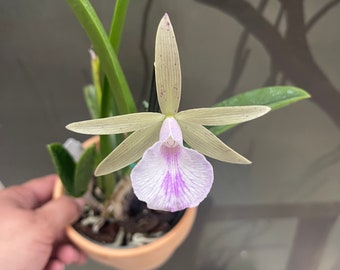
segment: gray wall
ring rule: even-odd
[[[293,37],[288,42],[277,43],[272,31],[266,31],[260,21],[252,21],[253,14],[234,6],[231,1],[225,1],[225,5],[219,9],[193,0],[131,1],[120,53],[121,62],[135,97],[140,102],[145,98],[153,59],[154,38],[157,25],[164,12],[169,12],[177,37],[181,58],[183,81],[181,109],[212,105],[220,98],[268,84],[294,84],[304,88],[312,93],[313,98],[276,112],[238,128],[222,137],[233,148],[255,162],[249,167],[231,165],[215,162],[215,183],[208,199],[201,205],[198,219],[191,237],[163,269],[259,269],[263,270],[296,269],[291,254],[295,246],[294,237],[298,231],[299,217],[294,214],[281,218],[271,218],[271,212],[256,219],[232,219],[225,211],[218,217],[209,214],[232,205],[275,205],[285,203],[309,203],[338,201],[340,192],[339,172],[339,68],[340,64],[339,5],[333,7],[303,36],[299,36],[299,16],[295,24],[288,26]],[[82,87],[90,81],[90,70],[88,53],[89,41],[73,15],[64,1],[9,1],[1,0],[0,5],[0,178],[6,185],[19,183],[33,177],[54,172],[45,145],[54,141],[64,141],[67,137],[72,136],[82,140],[87,137],[67,132],[64,127],[67,123],[88,118],[82,95]],[[338,257],[340,237],[339,223],[333,222],[326,241],[315,244],[323,251],[318,261],[319,270],[339,269]],[[235,73],[234,56],[240,46],[240,39],[245,27],[250,31],[244,49],[250,52],[246,65]],[[278,1],[269,1],[263,12],[256,15],[274,25],[280,7]],[[106,26],[109,24],[113,1],[93,1]],[[304,7],[305,21],[309,20],[323,5],[323,1],[306,0]],[[279,27],[271,29],[277,34],[283,34],[288,27],[284,19]],[[87,269],[106,269],[95,264],[89,264]],[[279,70],[275,79],[267,80],[275,69]],[[255,7],[262,1],[248,1]],[[207,1],[212,5],[223,2],[215,1]],[[143,22],[147,25],[143,36]]]

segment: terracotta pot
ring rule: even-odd
[[[66,233],[71,241],[92,258],[96,261],[123,270],[146,270],[158,268],[167,261],[179,246],[186,238],[190,232],[196,216],[197,208],[192,208],[186,210],[183,216],[171,230],[153,242],[139,247],[131,248],[124,248],[120,249],[116,248],[111,248],[95,243],[79,234],[71,225],[66,228]],[[57,181],[54,191],[54,198],[60,197],[63,193],[63,187],[61,181]],[[97,141],[95,137],[84,143],[85,147]]]

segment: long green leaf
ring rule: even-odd
[[[66,0],[66,1],[78,19],[92,43],[96,53],[101,61],[103,69],[108,79],[115,99],[120,101],[117,105],[120,114],[132,113],[137,111],[134,100],[119,62],[117,56],[112,47],[102,24],[89,0]]]
[[[234,96],[216,104],[214,106],[218,107],[227,106],[235,106],[258,105],[265,105],[271,107],[272,111],[289,105],[296,102],[310,97],[310,94],[303,90],[299,88],[291,86],[272,86],[253,90],[243,93]],[[209,128],[216,136],[230,129],[237,125],[228,125],[226,126],[211,127]]]
[[[73,159],[66,149],[64,148],[62,144],[58,143],[52,143],[47,146],[49,152],[56,170],[62,182],[65,189],[70,195],[75,196],[74,189],[74,184],[73,186],[74,181],[75,163]]]

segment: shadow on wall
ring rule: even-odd
[[[237,85],[247,64],[251,51],[247,45],[250,36],[255,37],[262,45],[270,57],[271,67],[268,77],[264,79],[263,86],[291,83],[306,90],[312,95],[312,99],[332,120],[336,126],[340,129],[340,93],[323,71],[314,58],[308,43],[307,34],[335,5],[339,4],[340,0],[332,0],[322,6],[310,19],[306,20],[304,13],[304,0],[281,0],[279,5],[274,23],[269,22],[263,14],[270,0],[261,0],[257,7],[252,6],[248,1],[242,0],[235,1],[229,0],[222,1],[218,0],[197,0],[195,1],[215,8],[234,18],[238,22],[243,25],[244,29],[239,38],[238,45],[234,54],[232,71],[226,87],[218,100],[222,100],[234,94]],[[190,253],[196,255],[200,252],[191,249],[200,245],[203,227],[206,222],[245,220],[250,221],[260,219],[294,218],[298,220],[295,235],[286,268],[288,270],[315,270],[319,269],[321,258],[329,235],[340,213],[340,202],[331,202],[308,204],[301,203],[262,205],[254,205],[213,206],[213,200],[206,200],[202,205],[200,210],[208,215],[199,215],[193,233]],[[322,170],[340,160],[340,145],[330,153],[322,156],[311,165],[310,171]],[[200,265],[199,269],[204,270],[209,269],[216,270],[228,268],[233,255],[221,262],[207,261]],[[256,269],[251,261],[247,261],[243,265],[239,265],[237,269],[252,270]],[[247,249],[246,242],[234,253],[239,255],[243,248]],[[286,29],[282,35],[279,29],[285,22]],[[191,270],[198,266],[191,265]],[[192,263],[199,259],[193,258]]]
[[[238,46],[236,50],[232,75],[228,86],[223,94],[222,98],[229,96],[235,87],[247,62],[248,57],[251,52],[246,46],[249,35],[253,36],[263,45],[270,57],[271,61],[271,71],[267,79],[265,80],[264,85],[284,84],[288,81],[299,87],[307,90],[312,96],[313,101],[326,112],[336,125],[340,128],[340,118],[338,117],[340,113],[340,93],[318,65],[311,52],[307,37],[308,32],[316,25],[321,18],[327,14],[340,0],[333,0],[328,2],[307,21],[305,20],[304,11],[303,0],[281,0],[279,9],[278,9],[275,23],[271,24],[262,14],[270,0],[261,0],[257,8],[253,7],[250,3],[244,0],[233,1],[229,0],[224,1],[214,0],[196,0],[196,1],[218,9],[236,20],[243,25],[244,30],[240,37]],[[281,35],[279,28],[284,19],[286,26],[285,33]]]

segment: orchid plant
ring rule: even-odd
[[[271,107],[263,106],[242,106],[205,108],[195,109],[178,112],[181,93],[181,74],[179,54],[173,29],[167,14],[165,14],[161,21],[157,30],[155,52],[155,68],[157,95],[161,113],[153,112],[142,112],[80,122],[70,124],[66,128],[80,133],[96,135],[124,133],[134,131],[100,163],[95,172],[97,176],[104,175],[121,169],[142,158],[132,170],[131,174],[132,186],[137,197],[141,200],[146,202],[149,208],[159,210],[177,211],[196,206],[205,198],[210,190],[213,180],[213,170],[211,165],[202,154],[226,162],[246,164],[251,162],[228,147],[204,126],[236,124],[256,118],[268,112]],[[183,137],[187,144],[194,148],[190,149],[183,145]]]
[[[93,114],[95,119],[67,124],[67,129],[83,134],[100,135],[99,155],[93,146],[85,151],[79,161],[75,161],[60,144],[51,144],[49,149],[62,181],[67,191],[74,196],[80,196],[85,193],[93,173],[101,179],[101,186],[108,202],[114,191],[114,184],[125,175],[130,175],[133,191],[140,200],[146,202],[150,209],[170,211],[177,211],[196,206],[206,197],[210,190],[214,179],[213,167],[205,157],[206,156],[225,162],[247,164],[251,162],[227,146],[216,136],[238,124],[262,116],[270,111],[309,97],[304,90],[288,86],[267,87],[250,91],[228,99],[210,108],[201,108],[179,111],[181,92],[181,76],[180,59],[174,31],[168,15],[164,15],[159,24],[156,36],[154,65],[157,97],[160,111],[136,112],[134,103],[131,99],[132,95],[128,89],[114,49],[100,24],[100,22],[88,0],[80,0],[81,5],[76,5],[74,0],[67,0],[81,22],[89,36],[99,57],[92,53],[92,64],[94,84],[92,92],[87,92],[87,103],[97,108]],[[107,98],[112,98],[114,110],[106,110]],[[101,63],[104,56],[110,56],[108,63]],[[117,1],[116,9],[122,8],[122,1]],[[96,29],[86,19],[94,19]],[[104,69],[104,76],[99,75],[100,66]],[[104,90],[109,86],[112,90],[110,95]],[[101,114],[97,112],[110,111],[110,115]],[[96,31],[105,38],[99,40]],[[105,156],[104,160],[97,162],[96,156],[101,159]],[[127,5],[121,13],[125,14]]]

